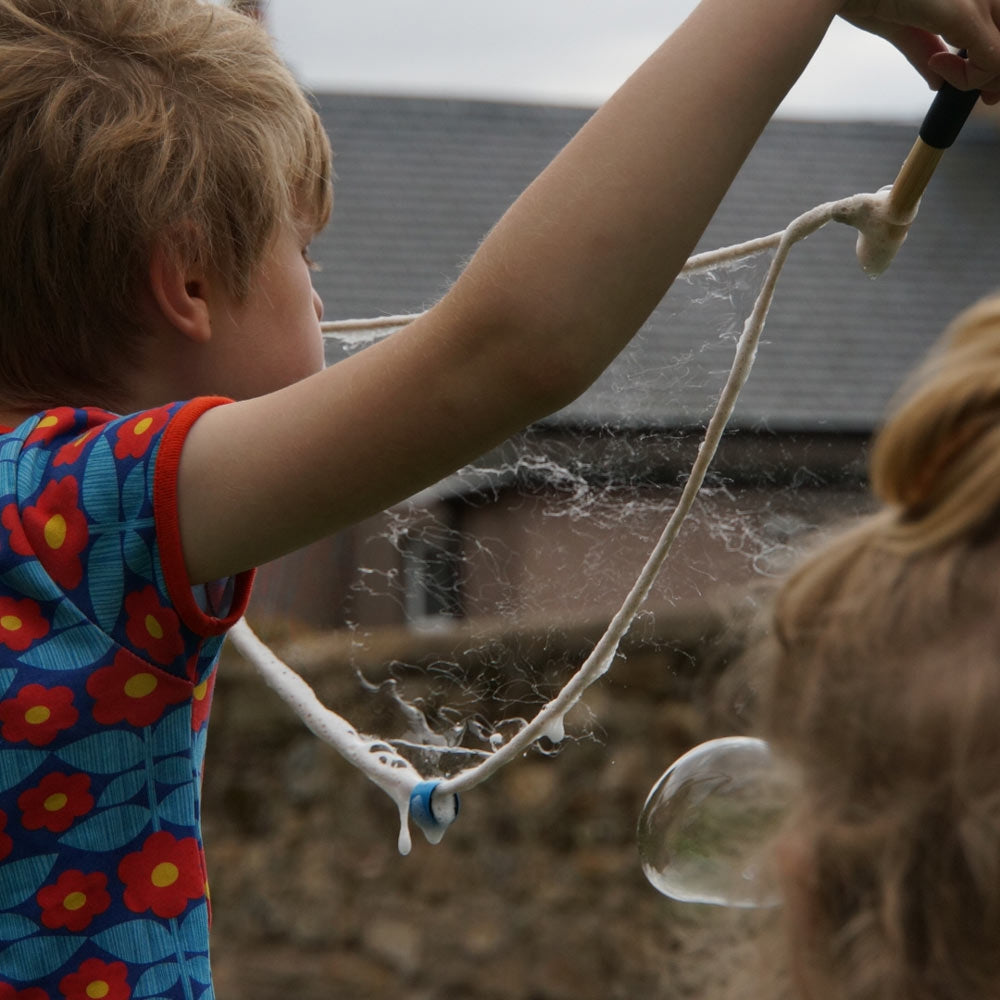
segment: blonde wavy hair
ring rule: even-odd
[[[981,302],[957,318],[938,349],[912,379],[873,446],[870,478],[883,510],[811,556],[777,594],[762,721],[765,735],[781,754],[802,766],[805,791],[780,843],[785,877],[787,954],[795,993],[810,1000],[982,1000],[1000,995],[1000,295]]]
[[[331,153],[320,119],[273,48],[265,30],[247,16],[198,0],[0,0],[0,319],[0,397],[7,405],[106,404],[119,393],[142,344],[138,305],[147,277],[151,247],[160,239],[184,261],[211,266],[234,296],[246,296],[254,270],[276,229],[286,221],[305,221],[318,229],[326,222],[331,206]]]

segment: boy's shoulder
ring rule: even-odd
[[[223,633],[241,612],[249,595],[250,580],[240,580],[226,590],[233,600],[228,608],[195,592],[190,584],[181,549],[176,500],[177,471],[186,434],[199,415],[222,400],[204,398],[122,415],[91,407],[58,407],[35,414],[0,435],[0,591],[60,605],[67,598],[107,635],[114,635],[122,612],[122,601],[148,590],[163,608],[170,608],[185,639],[184,648]],[[168,667],[183,675],[183,666],[179,661]]]

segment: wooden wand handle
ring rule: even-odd
[[[945,83],[938,92],[923,122],[917,139],[902,166],[889,194],[888,217],[894,223],[909,224],[915,215],[919,201],[945,150],[953,144],[979,98],[979,90],[961,91]]]

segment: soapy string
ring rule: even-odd
[[[457,811],[457,795],[477,786],[544,737],[556,744],[564,740],[564,718],[588,688],[611,668],[620,644],[648,596],[699,493],[741,391],[751,371],[778,278],[793,246],[833,220],[859,228],[859,245],[881,249],[885,242],[901,243],[894,232],[885,237],[887,191],[824,203],[793,220],[786,229],[751,241],[695,255],[683,266],[682,275],[702,272],[765,251],[774,251],[764,282],[740,336],[727,380],[708,424],[680,498],[630,590],[595,647],[555,697],[514,735],[472,766],[446,779],[427,779],[387,741],[360,733],[348,722],[321,703],[307,682],[275,655],[242,620],[229,633],[236,648],[291,707],[313,733],[332,746],[395,801],[400,815],[399,851],[405,854],[411,849],[408,822],[412,817],[430,841],[436,843]],[[363,333],[402,327],[416,315],[324,323],[324,334]]]
[[[863,270],[873,278],[889,267],[914,220],[921,197],[945,149],[954,142],[978,99],[977,91],[961,92],[945,84],[935,98],[914,144],[892,185],[874,194],[860,194],[817,206],[793,220],[784,230],[761,238],[691,257],[680,273],[694,274],[772,249],[774,254],[757,298],[741,333],[727,380],[708,424],[682,494],[631,589],[594,648],[556,696],[504,743],[493,737],[494,752],[477,755],[480,762],[445,779],[427,779],[395,748],[405,744],[361,734],[339,715],[323,705],[305,680],[285,664],[241,620],[229,632],[234,645],[302,719],[306,726],[387,793],[397,805],[400,819],[399,851],[406,855],[411,849],[409,822],[412,818],[431,843],[437,843],[458,813],[458,794],[476,787],[543,737],[558,745],[565,737],[564,719],[587,688],[611,669],[620,644],[645,601],[702,486],[741,391],[751,371],[777,282],[792,246],[834,220],[859,230],[856,253]],[[401,327],[417,317],[413,315],[326,323],[323,332],[359,340],[376,339],[377,331]]]

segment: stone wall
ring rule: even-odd
[[[732,726],[710,711],[716,678],[735,649],[730,617],[702,608],[697,613],[663,612],[628,642],[625,658],[586,697],[596,725],[594,735],[550,758],[533,752],[463,798],[461,815],[441,844],[433,848],[418,838],[409,857],[398,856],[396,808],[384,795],[315,738],[232,652],[221,665],[209,742],[204,823],[214,906],[213,951],[218,1000],[575,1000],[702,996],[721,971],[713,950],[731,929],[725,911],[673,904],[657,894],[642,876],[635,845],[635,825],[645,797],[663,770],[685,749]],[[275,645],[315,685],[323,700],[349,716],[357,696],[357,681],[338,659],[342,638],[289,631]],[[569,658],[589,642],[596,625],[563,630]],[[707,938],[689,933],[707,920],[713,931]]]

